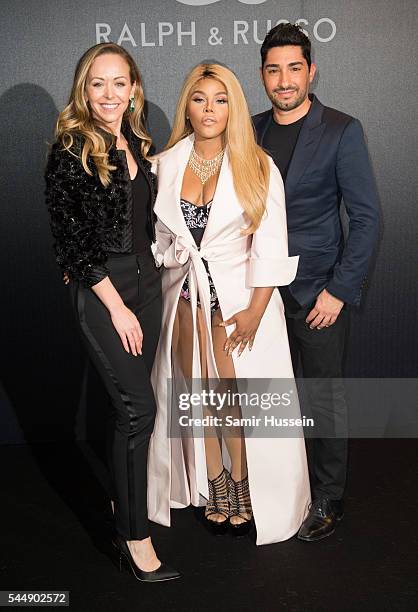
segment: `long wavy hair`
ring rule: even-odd
[[[212,78],[218,80],[226,89],[228,101],[228,121],[224,136],[224,141],[227,146],[236,194],[242,206],[250,221],[249,225],[243,230],[244,235],[254,233],[260,224],[266,208],[266,201],[270,176],[270,169],[267,155],[256,142],[254,131],[244,93],[238,80],[231,70],[219,64],[208,64],[202,63],[193,68],[186,78],[181,91],[177,105],[172,133],[166,147],[167,151],[183,138],[194,132],[190,122],[187,118],[187,106],[199,81],[206,78]]]
[[[144,105],[144,96],[141,77],[138,68],[130,54],[122,47],[114,43],[100,43],[87,50],[77,63],[72,88],[67,105],[60,114],[56,123],[55,134],[58,142],[71,153],[75,154],[72,149],[75,134],[81,134],[84,138],[84,142],[80,157],[83,167],[88,174],[93,175],[87,161],[91,159],[96,166],[101,183],[107,187],[110,183],[110,173],[116,168],[108,162],[108,152],[110,145],[97,128],[101,125],[92,115],[90,108],[85,99],[85,94],[87,77],[94,60],[101,55],[108,54],[116,54],[124,58],[129,67],[130,78],[131,84],[136,83],[134,98],[135,109],[132,113],[127,109],[124,114],[124,120],[128,121],[132,130],[141,140],[141,153],[146,158],[152,142],[145,128],[143,115]]]

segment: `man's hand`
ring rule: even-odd
[[[325,288],[318,296],[315,305],[307,316],[306,321],[309,325],[310,329],[321,329],[324,327],[328,327],[334,324],[344,304],[344,302],[330,294]]]

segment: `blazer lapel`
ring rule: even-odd
[[[151,163],[143,158],[141,151],[141,143],[140,139],[132,130],[127,122],[122,123],[122,131],[128,142],[130,150],[138,166],[138,171],[141,171],[149,184],[151,192],[152,204],[155,200],[156,186],[156,178],[151,169]]]
[[[323,106],[315,96],[312,96],[312,104],[307,116],[302,126],[293,154],[286,177],[286,190],[293,188],[297,185],[315,153],[320,142],[326,124],[322,122]]]
[[[263,115],[256,127],[257,139],[258,143],[263,147],[263,144],[266,132],[272,120],[272,110],[267,110]]]
[[[227,227],[230,222],[238,216],[242,215],[244,211],[237,198],[234,187],[232,173],[230,167],[228,151],[226,149],[223,159],[212,203],[206,228],[202,240],[202,244],[206,244],[214,237],[216,237],[221,229]]]
[[[193,144],[195,136],[191,135],[180,141],[171,149],[161,154],[158,163],[158,192],[154,210],[160,220],[176,235],[187,237],[193,242],[194,240],[190,231],[187,227],[180,205],[181,190],[184,174]]]

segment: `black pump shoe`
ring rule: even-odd
[[[118,563],[119,569],[121,572],[124,564],[131,570],[137,580],[145,582],[155,582],[166,581],[176,579],[181,577],[180,573],[174,569],[162,563],[156,570],[147,572],[142,570],[137,566],[125,541],[118,535],[113,538],[112,542],[118,554]]]

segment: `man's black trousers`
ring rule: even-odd
[[[328,328],[310,329],[305,319],[313,306],[302,307],[295,301],[287,288],[280,288],[285,306],[286,320],[293,366],[296,375],[300,363],[302,368],[304,389],[308,400],[310,416],[314,419],[314,436],[307,440],[308,457],[313,498],[326,497],[332,500],[340,500],[343,496],[346,481],[347,465],[347,409],[343,381],[343,363],[349,319],[349,314],[346,306],[342,309],[335,323]],[[308,439],[312,432],[304,430]],[[302,402],[302,410],[305,410]]]

